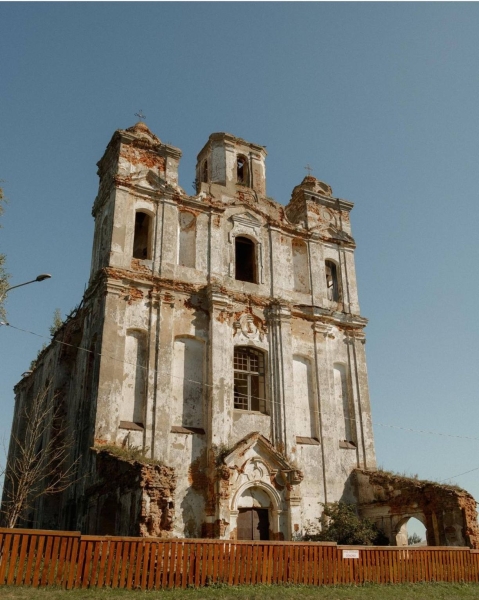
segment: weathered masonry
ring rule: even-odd
[[[79,459],[79,480],[61,496],[40,499],[25,520],[33,525],[80,529],[85,533],[219,537],[227,539],[295,539],[322,514],[321,503],[342,500],[356,503],[357,490],[351,476],[355,469],[376,470],[366,369],[364,328],[367,321],[360,315],[350,221],[351,202],[334,197],[330,186],[309,175],[295,188],[286,207],[266,197],[265,148],[224,133],[213,133],[197,157],[196,194],[190,197],[177,183],[181,150],[161,142],[142,122],[133,127],[115,132],[99,165],[100,187],[93,208],[95,223],[90,282],[81,305],[57,334],[54,343],[39,357],[37,368],[18,384],[14,432],[21,431],[21,409],[38,390],[50,384],[56,402],[63,402],[65,417],[75,431],[74,459]],[[112,457],[106,450],[110,447],[141,449],[152,464],[146,466]]]

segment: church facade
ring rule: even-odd
[[[294,189],[287,207],[266,196],[265,148],[225,133],[213,133],[198,155],[194,195],[188,195],[178,184],[179,149],[161,142],[142,122],[128,129],[116,131],[99,163],[99,191],[93,207],[95,225],[90,282],[81,304],[37,361],[37,367],[18,384],[13,432],[21,429],[20,407],[46,384],[64,404],[64,417],[75,437],[72,455],[81,476],[55,500],[40,499],[30,514],[30,525],[47,527],[53,524],[90,533],[161,535],[234,539],[298,539],[322,514],[322,502],[356,501],[350,475],[356,469],[376,469],[366,367],[364,327],[368,321],[360,315],[350,221],[351,202],[334,197],[329,186],[308,174]],[[126,463],[106,453],[106,448],[139,449],[148,461],[129,476]]]

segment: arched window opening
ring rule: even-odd
[[[137,210],[135,217],[135,226],[133,250],[133,257],[142,260],[147,259],[151,259],[151,247],[150,243],[151,233],[150,231],[151,227],[151,217],[147,214]]]
[[[246,157],[242,155],[237,155],[236,168],[237,182],[244,185],[248,185],[248,161]]]
[[[209,182],[208,181],[208,161],[205,159],[203,162],[202,166],[201,175],[201,181],[205,183]]]
[[[178,264],[187,267],[195,268],[196,264],[196,218],[194,214],[186,211],[179,211],[179,241]]]
[[[239,236],[235,238],[235,280],[257,283],[256,268],[255,243],[248,238]]]
[[[264,354],[260,351],[246,347],[236,347],[234,351],[234,408],[242,410],[262,412],[267,415],[266,404],[265,373],[264,362]]]
[[[308,251],[306,243],[301,240],[293,240],[292,244],[293,260],[294,289],[299,292],[306,293],[310,293],[310,280],[308,256]]]
[[[331,261],[326,261],[325,264],[327,295],[328,299],[332,301],[338,302],[340,297],[339,291],[338,274],[337,268],[335,263]]]

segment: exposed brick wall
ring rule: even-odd
[[[94,449],[96,456],[96,470],[97,482],[86,490],[89,508],[88,527],[89,534],[108,533],[114,535],[130,535],[148,537],[170,537],[174,516],[174,493],[176,485],[176,478],[174,469],[161,465],[147,464],[114,455],[106,449]]]
[[[395,527],[409,516],[420,516],[427,529],[427,545],[437,545],[458,546],[467,545],[472,548],[479,548],[479,528],[477,520],[476,501],[468,492],[458,487],[405,477],[382,471],[369,471],[357,469],[353,475],[360,512],[366,516],[385,523],[389,519],[391,531],[385,533],[391,538],[396,532]]]

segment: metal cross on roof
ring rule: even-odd
[[[308,171],[308,176],[311,176],[312,168],[309,164],[309,162],[304,169]]]
[[[140,110],[140,111],[134,114],[141,120],[146,120],[146,116],[143,113],[141,109]]]

